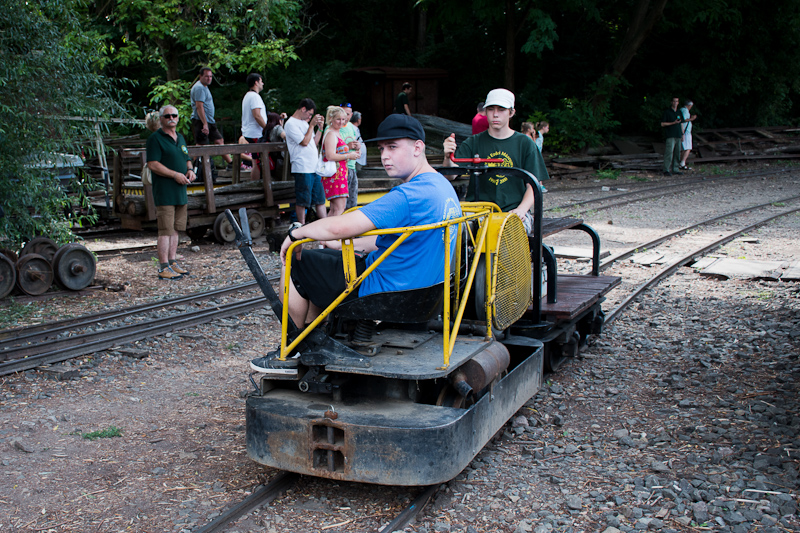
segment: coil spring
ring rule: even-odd
[[[353,335],[353,343],[358,344],[368,344],[372,342],[372,338],[376,328],[376,323],[372,320],[358,320]]]

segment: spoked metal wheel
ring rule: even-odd
[[[251,238],[255,239],[263,234],[265,230],[265,219],[257,210],[253,209],[248,209],[247,212],[248,223],[250,230]]]
[[[96,261],[94,256],[90,251],[80,244],[72,243],[61,247],[56,253],[53,260],[53,269],[56,282],[61,286],[70,290],[81,290],[89,286],[94,279],[96,271]]]
[[[13,264],[15,264],[19,257],[17,253],[13,250],[8,248],[0,248],[0,255],[2,255],[9,259],[12,263]]]
[[[56,242],[49,238],[45,237],[36,237],[27,243],[23,248],[19,256],[24,256],[30,254],[37,254],[43,257],[48,261],[52,261],[58,249]]]
[[[233,227],[227,219],[224,212],[218,215],[214,223],[213,228],[214,235],[218,242],[223,243],[229,243],[234,241],[236,237]]]
[[[11,293],[15,285],[17,276],[15,266],[13,262],[9,258],[4,255],[0,254],[0,299]]]
[[[17,278],[17,285],[25,294],[32,295],[41,295],[49,289],[53,282],[53,270],[50,262],[43,256],[31,253],[21,257],[16,264]]]

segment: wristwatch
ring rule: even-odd
[[[297,238],[293,236],[293,230],[297,228],[292,227],[288,232],[288,236],[291,241],[294,242],[295,242],[302,239],[301,238]]]

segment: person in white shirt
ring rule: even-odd
[[[549,133],[549,123],[545,121],[541,121],[536,123],[535,128],[537,131],[537,136],[535,141],[541,153],[543,149],[543,138],[544,134]]]
[[[296,111],[287,120],[284,125],[284,129],[291,162],[291,171],[295,184],[296,209],[297,221],[301,224],[305,224],[306,218],[306,209],[313,205],[318,218],[326,218],[325,197],[320,176],[315,173],[318,160],[317,146],[320,140],[324,119],[321,114],[315,114],[316,105],[312,99],[304,98],[300,102]]]
[[[690,100],[687,100],[682,108],[679,109],[684,121],[682,128],[683,135],[681,140],[682,144],[681,160],[679,168],[681,170],[691,170],[691,168],[686,164],[693,147],[692,140],[692,123],[697,116],[690,113],[694,103]]]
[[[242,103],[242,127],[241,125],[242,136],[246,139],[248,143],[258,143],[262,135],[263,130],[266,126],[267,117],[267,113],[265,104],[259,93],[263,90],[264,84],[262,76],[256,73],[250,73],[247,78],[248,91],[244,97]],[[255,151],[252,155],[253,163],[251,174],[251,180],[257,180],[261,178],[261,154]]]

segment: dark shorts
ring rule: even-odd
[[[261,153],[259,152],[254,152],[250,154],[254,162],[255,161],[260,161],[261,157]],[[245,137],[245,138],[248,142],[252,144],[260,142],[258,138],[249,138]]]
[[[187,213],[188,211],[186,203],[185,205],[175,206],[169,205],[156,207],[157,213],[158,236],[170,236],[176,233],[176,231],[185,231],[187,223]]]
[[[307,207],[319,205],[324,205],[326,201],[322,183],[320,176],[315,173],[292,173],[295,183],[295,204],[302,207]]]
[[[326,308],[344,291],[346,286],[344,274],[342,254],[337,250],[325,249],[303,250],[300,261],[293,259],[292,264],[291,278],[299,294],[322,309]],[[366,270],[366,256],[356,252],[356,271],[359,276]],[[358,297],[358,288],[344,300],[349,301]]]
[[[208,123],[209,131],[208,135],[202,133],[203,124],[201,120],[197,119],[191,119],[192,131],[194,138],[196,144],[207,144],[212,143],[218,139],[224,139],[221,133],[217,128],[215,124]]]

